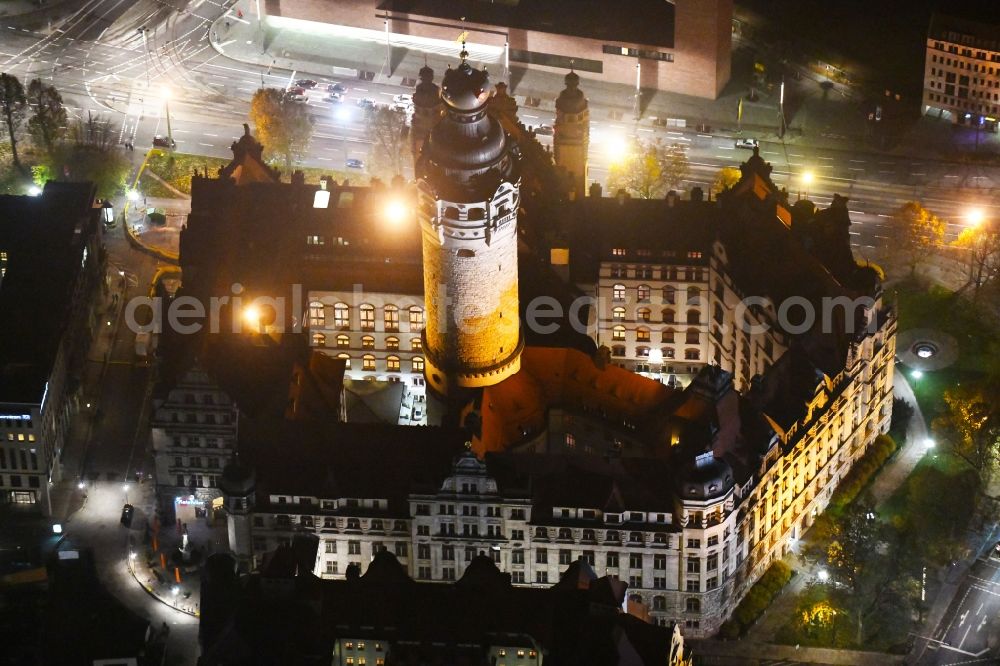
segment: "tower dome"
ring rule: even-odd
[[[460,66],[447,70],[441,86],[443,113],[424,145],[416,165],[419,201],[418,217],[423,231],[424,284],[428,315],[424,332],[425,375],[431,388],[443,396],[457,388],[482,387],[498,383],[518,370],[523,343],[518,316],[517,225],[520,180],[517,147],[498,122],[486,114],[491,85],[486,71],[471,67],[463,50]]]
[[[571,192],[575,198],[582,198],[586,193],[586,182],[588,174],[589,134],[589,107],[587,98],[579,88],[580,77],[571,70],[565,77],[565,89],[561,91],[556,101],[555,134],[553,140],[553,148],[555,161],[558,166],[564,169],[569,178]]]

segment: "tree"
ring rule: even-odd
[[[109,198],[122,191],[125,187],[130,165],[123,152],[117,148],[117,127],[105,118],[88,113],[87,118],[78,120],[69,126],[69,140],[57,143],[50,158],[49,173],[60,179],[70,181],[90,181],[95,183],[98,197]]]
[[[895,250],[910,268],[911,276],[915,273],[916,267],[930,256],[942,243],[944,238],[945,222],[923,207],[921,203],[912,201],[904,204],[894,212],[889,221]]]
[[[734,186],[739,182],[742,176],[740,169],[733,167],[723,167],[717,174],[711,189],[712,194],[716,196],[721,192]]]
[[[612,193],[622,189],[641,198],[661,198],[670,190],[677,187],[687,176],[690,170],[690,166],[684,146],[677,144],[666,145],[658,140],[652,143],[644,144],[635,140],[625,157],[611,165],[609,169],[608,188]]]
[[[953,244],[956,247],[966,250],[969,256],[970,283],[973,288],[973,301],[978,299],[980,288],[990,280],[1000,275],[1000,225],[993,221],[989,221],[963,230]]]
[[[11,150],[13,164],[18,170],[23,172],[23,167],[20,162],[17,150],[18,139],[17,135],[24,118],[27,106],[27,102],[22,84],[17,77],[4,73],[0,77],[0,113],[2,113],[4,125]]]
[[[1000,496],[994,487],[1000,477],[1000,407],[995,400],[995,390],[980,383],[963,382],[944,391],[945,412],[933,421],[932,426],[940,441],[978,477],[979,491],[988,499],[1000,502]]]
[[[405,136],[407,126],[404,114],[387,107],[377,107],[366,112],[366,136],[371,146],[369,153],[369,174],[389,182],[394,176],[402,174],[405,160],[409,157],[409,144]]]
[[[56,145],[63,135],[67,126],[67,114],[60,94],[53,86],[45,85],[40,79],[33,79],[29,84],[27,92],[27,101],[34,111],[27,124],[29,133],[36,146],[40,147],[50,156],[53,152]]]
[[[272,160],[279,158],[283,161],[287,170],[291,169],[293,159],[298,159],[306,153],[313,130],[313,122],[309,115],[305,105],[292,99],[285,91],[273,88],[260,88],[255,92],[251,102],[249,116],[256,128],[256,135]]]

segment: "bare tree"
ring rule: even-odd
[[[27,92],[27,101],[34,111],[27,124],[29,132],[36,146],[44,149],[47,154],[51,155],[57,143],[65,132],[67,125],[67,116],[61,96],[55,87],[47,85],[38,79],[33,79],[29,84]]]
[[[409,156],[409,146],[406,136],[407,125],[404,113],[385,107],[378,107],[368,111],[366,115],[366,136],[371,145],[368,169],[371,175],[388,182],[394,177],[402,174],[403,168]]]

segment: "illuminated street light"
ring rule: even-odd
[[[85,484],[83,481],[79,481],[77,485],[78,489],[82,489],[81,490],[85,488]]]
[[[608,137],[606,148],[606,156],[611,164],[616,164],[622,162],[628,157],[630,152],[628,142],[625,137],[618,135]]]
[[[809,187],[812,183],[814,178],[812,171],[804,171],[801,175],[801,187],[799,193],[799,201],[803,198],[808,198],[809,192]]]
[[[924,440],[924,444],[925,448],[929,450],[935,448],[936,444],[933,438],[927,438]]]
[[[822,582],[826,582],[829,578],[829,572],[825,569],[821,568],[818,572],[818,579]]]
[[[63,530],[62,524],[56,523],[52,525],[52,530],[53,534],[62,534]]]
[[[128,483],[127,483],[123,485],[123,491],[127,493],[130,487]]]
[[[28,194],[31,196],[39,196],[42,192],[41,188],[36,185],[33,185],[28,188]]]
[[[173,586],[171,591],[172,595],[176,597],[179,593],[180,589],[177,585]]]
[[[137,555],[134,551],[130,551],[129,554],[129,559],[134,561],[136,559]]]
[[[969,210],[966,216],[969,226],[973,227],[977,227],[983,223],[985,219],[985,214],[981,209],[975,208]]]
[[[918,380],[922,378],[924,373],[920,370],[913,370],[911,373],[911,377],[916,380]]]
[[[140,195],[138,191],[134,189],[129,189],[126,194],[127,199],[131,202],[135,202],[139,199]]]
[[[243,308],[242,315],[244,322],[258,329],[261,325],[262,319],[262,312],[260,307],[254,304],[249,304]]]
[[[393,199],[387,203],[383,211],[385,219],[393,225],[397,225],[406,220],[410,212],[405,203],[397,199]]]

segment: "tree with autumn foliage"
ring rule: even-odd
[[[711,191],[714,197],[720,193],[735,186],[741,180],[742,174],[739,168],[733,167],[723,167],[717,174],[712,186]]]
[[[271,160],[279,159],[284,163],[286,170],[291,170],[293,161],[301,158],[306,154],[313,130],[313,122],[304,103],[295,100],[285,91],[274,88],[260,88],[254,94],[250,105],[249,117],[256,127],[256,135]]]
[[[609,167],[608,188],[611,193],[623,190],[632,195],[643,199],[662,198],[669,191],[678,187],[690,172],[690,166],[685,147],[679,144],[666,144],[658,140],[645,144],[635,140],[625,155]]]
[[[916,268],[934,253],[944,242],[945,222],[927,209],[920,202],[912,201],[901,205],[889,219],[891,248],[910,269],[911,275],[915,274]]]
[[[1000,501],[1000,421],[1000,407],[996,400],[996,390],[992,385],[964,382],[946,390],[943,397],[945,409],[944,413],[933,421],[932,427],[939,440],[948,450],[977,475],[981,495],[995,502]]]

